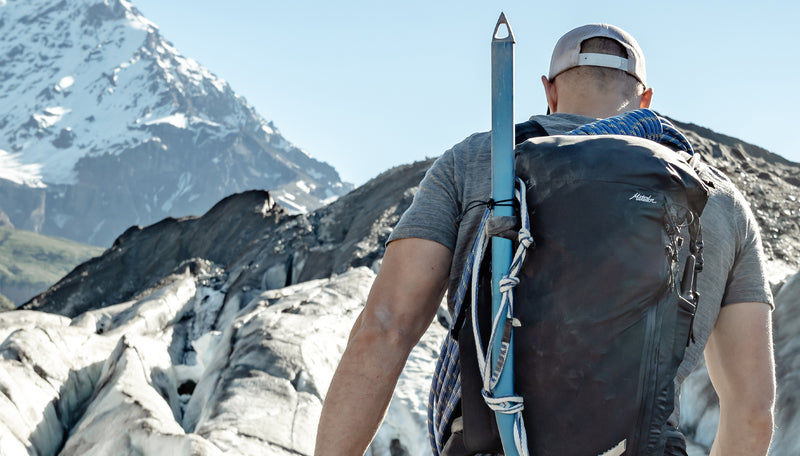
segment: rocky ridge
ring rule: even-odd
[[[763,245],[768,258],[778,275],[794,271],[800,266],[800,246],[797,242],[800,237],[800,165],[762,148],[693,124],[672,121],[681,129],[705,161],[724,172],[736,185],[748,201],[761,229]]]
[[[52,288],[27,303],[22,310],[1,314],[0,389],[7,400],[0,401],[0,451],[14,455],[33,449],[40,454],[247,454],[309,454],[321,402],[352,323],[362,306],[383,253],[383,244],[411,198],[430,160],[392,169],[329,205],[307,214],[293,215],[277,206],[268,192],[249,191],[226,198],[201,217],[172,218],[144,228],[135,227],[122,234],[103,255],[80,266]],[[682,125],[704,159],[726,171],[748,197],[764,232],[777,297],[776,324],[779,393],[778,424],[772,455],[791,455],[800,449],[796,408],[798,393],[794,372],[798,359],[795,321],[800,314],[798,209],[791,197],[799,193],[792,180],[800,166],[731,138],[713,135],[698,126]],[[375,455],[416,455],[428,453],[425,408],[429,378],[448,321],[441,313],[409,359],[386,421],[368,454]],[[717,411],[714,393],[701,367],[688,381],[682,395],[682,428],[694,440],[691,455],[706,455],[716,427]],[[796,275],[784,282],[787,271]]]

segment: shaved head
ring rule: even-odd
[[[558,75],[554,80],[556,84],[568,90],[573,90],[579,92],[606,92],[611,91],[624,99],[641,96],[645,88],[642,83],[632,76],[621,70],[594,66],[577,66]],[[581,53],[608,54],[625,58],[627,53],[624,47],[618,42],[610,38],[596,37],[585,40],[581,45]]]

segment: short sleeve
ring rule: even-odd
[[[455,175],[454,154],[452,149],[444,153],[432,166],[426,173],[419,186],[412,203],[403,215],[387,241],[387,244],[395,240],[406,238],[421,238],[438,242],[451,250],[455,250],[458,226],[458,217],[460,209],[458,197],[458,190]]]
[[[766,260],[761,240],[760,230],[756,220],[747,202],[739,191],[734,189],[733,197],[734,201],[734,211],[733,215],[736,225],[737,242],[733,265],[729,273],[728,280],[722,305],[745,302],[765,302],[774,308],[774,302],[765,269]]]

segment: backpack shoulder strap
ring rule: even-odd
[[[528,121],[515,125],[515,145],[523,142],[528,139],[536,137],[549,136],[546,130],[535,120],[528,120]]]
[[[688,163],[697,174],[706,186],[710,188],[717,188],[711,175],[712,172],[709,165],[704,161],[702,159],[698,153],[691,155],[687,160]]]

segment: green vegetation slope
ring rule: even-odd
[[[104,249],[64,239],[45,236],[32,232],[0,226],[0,311],[12,307],[11,303],[19,305],[53,285],[76,266],[93,257],[100,255]]]

